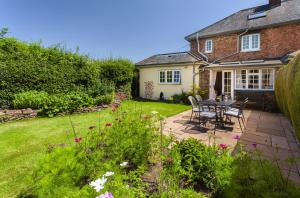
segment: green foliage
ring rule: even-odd
[[[71,92],[67,94],[58,94],[50,95],[47,100],[43,103],[40,109],[40,114],[45,115],[52,117],[58,114],[59,113],[69,112],[71,113],[80,108],[93,106],[94,104],[94,99],[92,98],[88,95],[84,93],[80,92]]]
[[[108,180],[104,188],[101,193],[107,191],[112,192],[115,197],[146,197],[146,192],[147,185],[140,179],[147,169],[149,162],[149,157],[153,153],[157,153],[157,147],[152,145],[159,140],[156,124],[158,117],[155,115],[148,115],[146,119],[142,117],[140,112],[132,112],[129,115],[127,111],[118,110],[114,113],[117,117],[113,123],[105,123],[103,128],[90,127],[89,132],[83,133],[84,135],[79,138],[74,129],[74,137],[70,136],[68,145],[61,145],[57,148],[50,148],[48,153],[39,163],[38,167],[33,175],[32,188],[27,195],[41,197],[60,197],[64,196],[71,197],[95,197],[99,194],[88,183],[102,177],[106,171],[113,171],[115,175],[106,177]],[[125,161],[129,164],[121,168],[120,163]]]
[[[130,87],[133,76],[134,65],[130,61],[121,59],[114,60],[112,59],[99,61],[90,59],[86,56],[71,52],[58,45],[49,48],[45,48],[39,43],[25,43],[13,38],[2,38],[0,41],[0,106],[10,106],[13,99],[13,95],[19,93],[36,90],[37,91],[43,91],[49,94],[56,94],[73,92],[80,90],[86,92],[92,96],[105,94],[113,92],[116,86],[117,89],[123,88],[130,93]]]
[[[183,92],[180,94],[175,94],[171,97],[168,100],[168,102],[179,104],[190,104],[188,98],[188,96],[191,96],[187,93]]]
[[[233,172],[230,186],[227,189],[223,196],[223,197],[234,198],[245,197],[243,198],[262,197],[278,197],[295,198],[300,197],[300,191],[298,187],[293,184],[286,178],[282,174],[279,168],[271,162],[266,160],[261,159],[260,157],[255,159],[248,153],[240,153],[235,159],[233,165]]]
[[[5,36],[8,32],[8,28],[6,27],[2,28],[0,30],[0,38],[6,37]]]
[[[129,95],[131,94],[131,86],[132,80],[134,76],[134,70],[135,68],[131,61],[124,59],[115,59],[117,60],[111,59],[106,59],[108,60],[98,61],[98,63],[100,70],[100,78],[103,79],[108,79],[113,82],[116,86],[117,89],[120,89],[125,92]]]
[[[156,145],[159,138],[157,131],[159,129],[154,125],[152,124],[155,117],[148,115],[143,116],[145,117],[138,118],[139,122],[136,121],[137,118],[134,112],[123,111],[119,117],[117,122],[111,126],[108,130],[107,140],[108,148],[107,152],[110,152],[114,159],[119,161],[123,160],[132,162],[134,166],[138,166],[147,164],[151,156],[156,154],[151,148]]]
[[[285,66],[281,69],[279,71],[276,75],[275,92],[277,102],[279,107],[283,113],[289,117],[295,129],[298,139],[300,139],[300,115],[299,117],[300,111],[300,58],[300,54],[291,60],[289,64]]]
[[[98,97],[94,98],[94,102],[96,105],[109,104],[114,100],[114,95],[112,94],[105,94],[107,95],[103,95],[97,96]]]
[[[172,173],[178,175],[180,180],[184,180],[186,185],[190,185],[195,186],[200,184],[212,190],[215,192],[223,191],[230,183],[231,169],[231,165],[233,158],[226,149],[222,149],[215,146],[208,146],[201,144],[198,140],[194,139],[182,140],[184,141],[179,142],[173,146],[170,152],[170,159],[172,160],[166,163],[168,164],[167,169]]]
[[[115,86],[111,81],[103,80],[104,81],[99,81],[96,83],[88,87],[85,91],[86,93],[94,98],[98,96],[101,96],[113,93],[115,90]]]
[[[25,108],[40,109],[45,104],[48,102],[49,96],[46,92],[30,91],[26,92],[24,92],[17,94],[14,95],[14,99],[12,103],[13,103],[13,107],[18,109]]]

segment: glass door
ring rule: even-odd
[[[228,96],[231,96],[231,98],[234,98],[233,91],[233,71],[222,71],[222,93]]]

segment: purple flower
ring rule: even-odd
[[[256,143],[252,143],[252,145],[255,149],[257,146],[257,144]]]
[[[238,135],[237,135],[232,139],[240,140],[240,136]]]
[[[112,193],[108,192],[104,192],[106,193],[99,195],[101,196],[95,197],[98,198],[113,198],[113,197]]]
[[[228,148],[228,145],[224,144],[220,144],[219,146],[221,147],[219,148],[226,149]]]

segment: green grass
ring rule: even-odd
[[[70,117],[75,127],[76,132],[79,133],[87,130],[88,126],[96,126],[99,122],[99,116],[97,111],[93,113],[77,114],[69,116],[65,116],[52,118],[37,118],[7,123],[0,125],[0,197],[16,197],[20,191],[28,186],[30,182],[30,176],[35,165],[40,158],[46,151],[49,145],[69,142],[65,131],[71,131]],[[149,113],[152,111],[157,111],[161,114],[168,117],[189,109],[189,106],[163,103],[157,102],[143,102],[127,101],[122,103],[122,108],[130,110],[140,110],[144,113]],[[112,119],[114,115],[109,108],[100,112],[101,124],[102,125]]]

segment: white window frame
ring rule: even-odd
[[[182,77],[181,76],[181,71],[180,69],[176,69],[172,70],[168,69],[166,70],[159,70],[158,73],[158,84],[172,84],[177,85],[181,84]],[[167,72],[171,72],[170,71],[172,72],[172,82],[167,82]],[[175,82],[174,80],[174,76],[175,72],[179,72],[179,82]],[[160,80],[160,76],[161,72],[164,72],[165,78],[165,82],[161,82]]]
[[[205,41],[205,53],[212,53],[213,51],[213,40],[211,39],[209,39]],[[208,49],[208,43],[211,43],[211,49]]]
[[[275,69],[273,68],[264,68],[256,69],[258,68],[255,68],[251,69],[238,69],[241,70],[246,70],[246,88],[237,88],[237,71],[239,70],[235,70],[235,74],[234,77],[235,77],[234,81],[235,86],[235,90],[252,90],[269,91],[274,91],[275,89]],[[263,69],[267,69],[272,70],[273,79],[272,80],[273,88],[269,89],[263,89],[262,86],[262,71]],[[259,70],[259,88],[255,89],[249,89],[248,85],[249,81],[249,70]]]
[[[241,52],[247,52],[260,51],[260,42],[261,44],[260,39],[261,41],[260,33],[256,33],[254,34],[248,34],[241,37]],[[253,40],[253,37],[257,35],[258,37],[258,46],[257,48],[253,48],[252,44]],[[243,40],[245,37],[249,37],[249,49],[244,49],[244,44]]]

